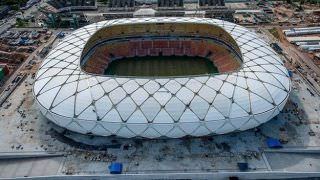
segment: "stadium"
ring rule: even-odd
[[[185,136],[202,136],[214,134],[221,134],[254,128],[276,116],[283,108],[288,98],[291,88],[290,79],[282,61],[270,47],[253,32],[236,24],[216,19],[162,17],[164,18],[143,18],[121,19],[100,22],[86,26],[75,31],[61,41],[57,47],[50,52],[39,69],[34,86],[34,95],[42,114],[56,125],[75,132],[100,136],[107,136],[114,135],[127,138],[136,137],[156,138],[161,137],[177,138]]]

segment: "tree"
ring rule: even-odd
[[[108,4],[109,0],[99,0],[97,1],[103,4]]]
[[[23,21],[21,18],[16,18],[16,23],[17,27],[24,27],[25,25],[24,19]]]

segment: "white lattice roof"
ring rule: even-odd
[[[199,136],[210,134],[221,134],[239,130],[244,130],[255,127],[267,121],[278,114],[285,104],[290,90],[290,80],[286,69],[281,60],[271,48],[253,32],[241,26],[228,22],[214,19],[194,18],[174,18],[165,17],[161,18],[154,18],[120,19],[101,22],[89,25],[75,31],[61,42],[45,59],[37,74],[34,89],[35,100],[39,103],[41,111],[46,117],[58,125],[73,131],[81,133],[90,133],[103,136],[116,135],[124,137],[130,137],[139,136],[153,138],[163,136],[175,138],[181,137],[186,135]],[[115,25],[135,23],[156,23],[154,22],[199,23],[216,25],[222,28],[232,36],[240,48],[243,57],[243,67],[237,72],[233,72],[228,74],[200,76],[146,78],[108,77],[101,75],[88,75],[80,69],[80,59],[83,48],[90,37],[99,29]]]

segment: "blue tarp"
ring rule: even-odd
[[[272,138],[268,138],[267,140],[267,144],[269,148],[282,148],[282,146],[281,142],[277,139]]]
[[[111,174],[121,174],[122,172],[122,167],[123,167],[122,163],[114,162],[109,166],[110,175]]]
[[[238,167],[240,171],[247,171],[249,169],[248,164],[249,163],[237,163]]]

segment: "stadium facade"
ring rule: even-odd
[[[238,25],[221,20],[200,18],[184,18],[165,17],[161,18],[139,18],[110,20],[89,25],[75,31],[63,40],[58,45],[46,58],[38,71],[34,85],[34,95],[41,111],[44,116],[59,126],[78,133],[105,136],[115,135],[128,138],[137,136],[151,138],[163,137],[178,138],[188,135],[195,136],[202,136],[212,134],[222,134],[237,131],[241,131],[256,127],[277,115],[283,108],[288,98],[291,87],[290,79],[282,61],[272,49],[252,31]],[[217,67],[220,73],[193,76],[173,77],[136,77],[108,76],[103,74],[109,62],[124,57],[149,56],[199,56],[209,58]]]

